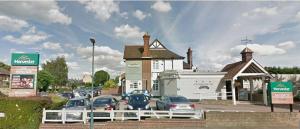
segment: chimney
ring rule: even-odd
[[[253,51],[247,47],[244,49],[243,50],[241,53],[242,57],[242,61],[245,62],[247,62],[251,60],[252,58]]]
[[[146,34],[144,34],[143,38],[144,42],[144,46],[143,57],[149,57],[150,56],[149,45],[150,36],[147,32]]]
[[[192,69],[193,65],[192,60],[192,50],[189,46],[187,53],[187,62],[189,66],[189,69]]]

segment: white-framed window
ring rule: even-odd
[[[158,91],[159,89],[158,84],[158,80],[153,80],[153,89],[154,91]]]
[[[130,88],[132,88],[137,89],[138,87],[138,83],[136,82],[134,82],[130,84]]]
[[[154,60],[153,63],[153,69],[159,69],[159,61],[158,60]]]

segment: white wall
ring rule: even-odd
[[[177,90],[178,88],[177,94],[183,96],[187,97],[189,99],[199,99],[201,95],[202,96],[207,96],[204,98],[209,99],[216,99],[216,97],[212,95],[214,95],[214,94],[217,90],[219,84],[224,75],[196,75],[192,76],[179,76],[179,78],[177,80]],[[202,86],[208,86],[209,88],[210,89],[201,88],[201,89],[198,87],[204,87]]]

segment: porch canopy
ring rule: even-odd
[[[233,104],[236,105],[236,101],[238,97],[238,93],[237,93],[239,89],[243,88],[243,82],[247,80],[250,84],[250,101],[253,101],[254,81],[255,79],[256,85],[258,81],[260,83],[263,93],[263,100],[264,104],[267,104],[267,97],[266,82],[268,82],[272,76],[256,61],[252,58],[252,53],[254,52],[250,49],[246,47],[241,53],[242,55],[242,61],[237,62],[226,66],[222,69],[222,72],[226,72],[228,73],[224,76],[223,81],[225,81],[226,87],[226,91],[228,92],[232,92],[232,96]]]

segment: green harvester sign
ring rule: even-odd
[[[268,88],[270,95],[272,104],[293,104],[293,84],[290,82],[270,82],[268,86]]]
[[[39,54],[37,53],[12,53],[11,64],[13,66],[38,66],[39,64]]]

